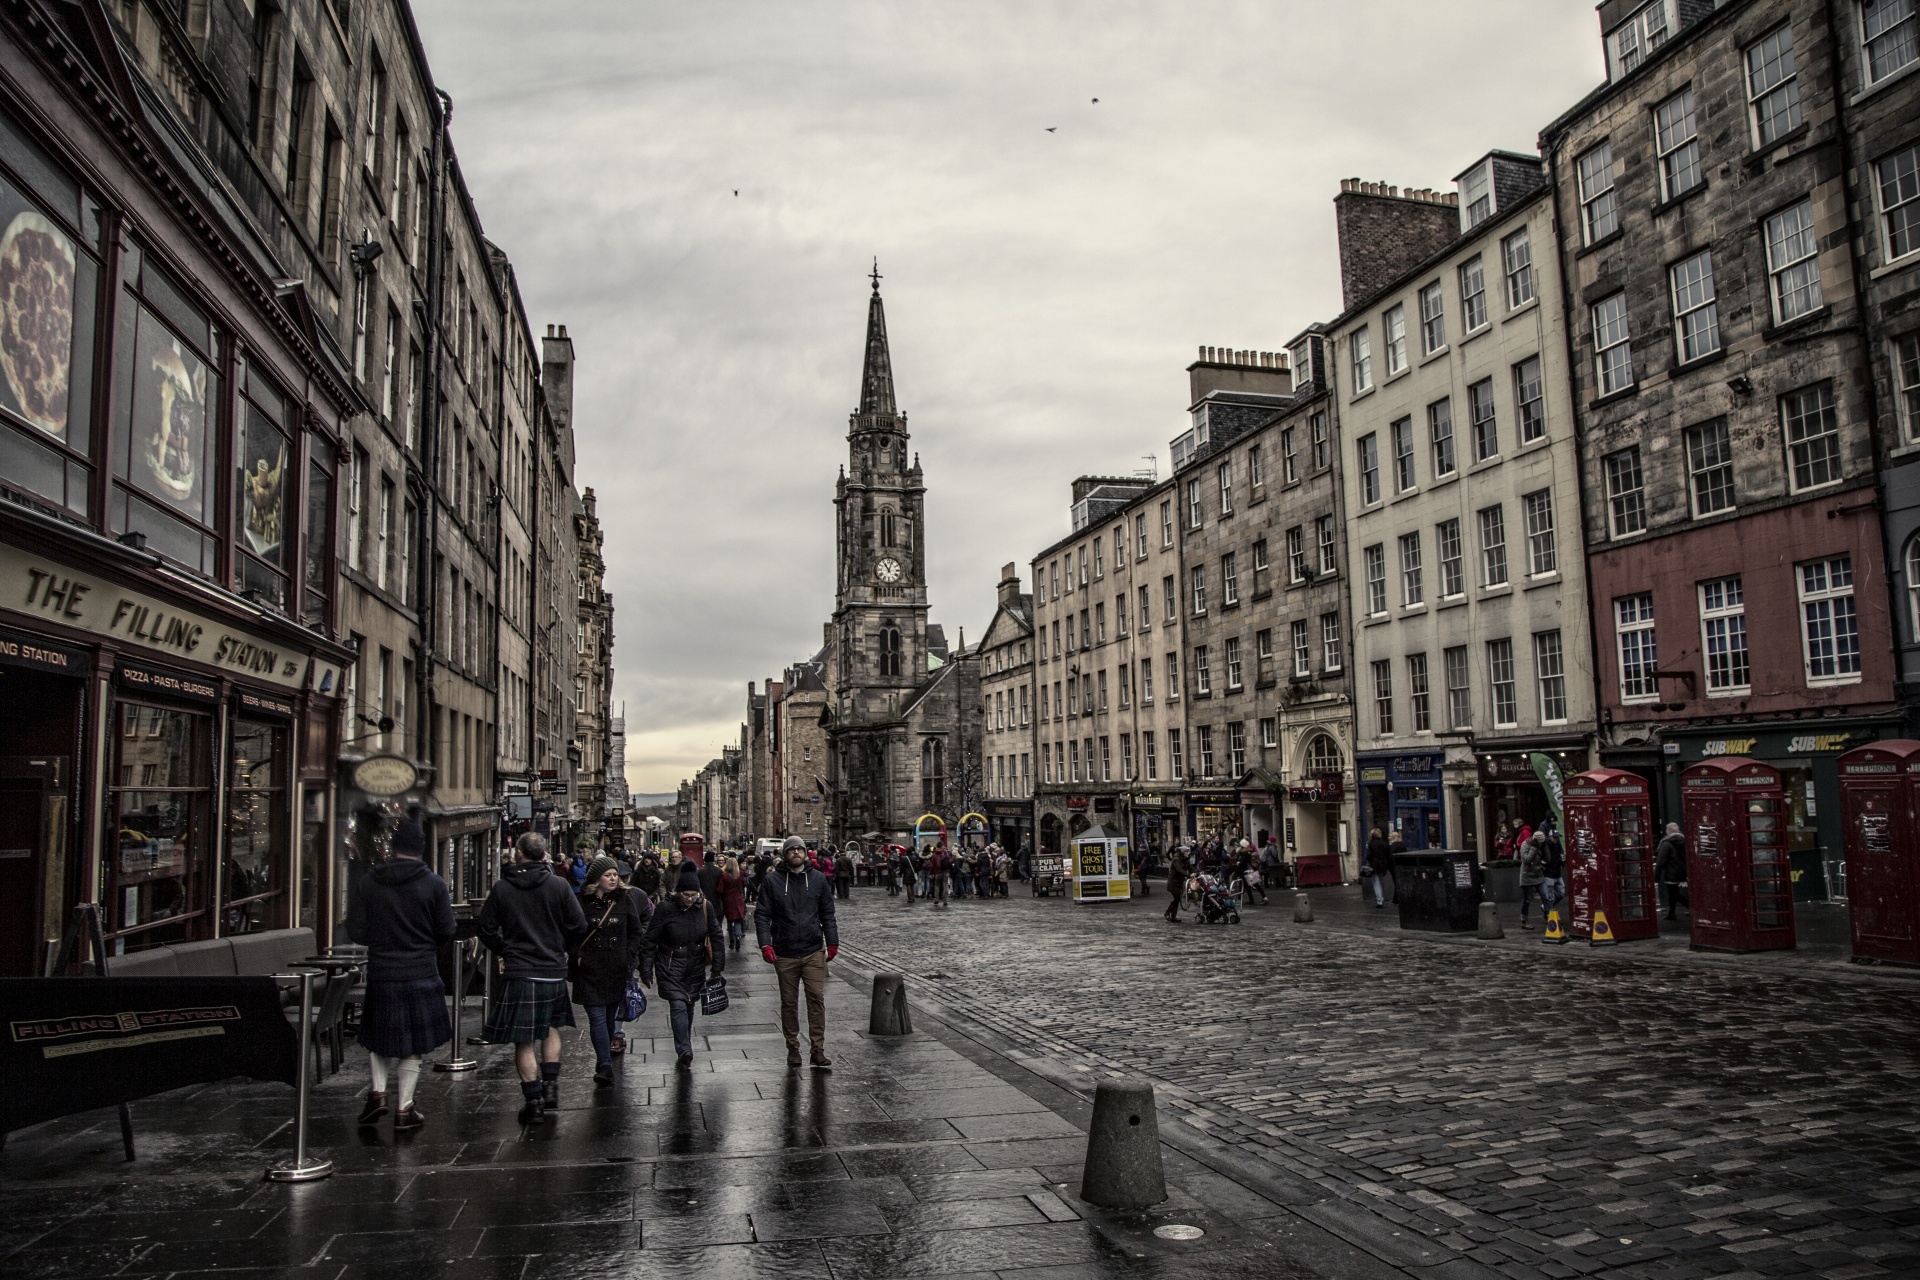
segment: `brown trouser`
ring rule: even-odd
[[[826,1024],[824,993],[827,974],[826,954],[824,949],[802,958],[777,957],[775,961],[781,996],[781,1026],[789,1050],[797,1053],[799,1041],[798,997],[800,986],[804,981],[808,1013],[808,1029],[812,1053],[824,1057]]]

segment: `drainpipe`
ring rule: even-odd
[[[415,604],[420,620],[421,637],[420,686],[417,696],[421,719],[416,739],[423,747],[422,755],[434,770],[434,788],[439,788],[437,703],[434,695],[437,660],[437,577],[434,566],[438,555],[439,476],[441,461],[442,318],[444,299],[447,152],[452,106],[449,94],[435,89],[441,116],[433,139],[426,312],[426,364],[421,449],[423,472],[417,479],[422,520],[417,540]]]

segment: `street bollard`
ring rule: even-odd
[[[463,1008],[465,1003],[466,945],[463,941],[455,941],[453,960],[454,984],[452,1019],[452,1034],[446,1060],[433,1064],[436,1071],[453,1073],[473,1070],[477,1064],[475,1060],[462,1056],[464,1041],[462,1032]]]
[[[898,1036],[912,1033],[903,974],[875,974],[873,981],[869,1031],[870,1036]]]
[[[318,1180],[332,1174],[331,1160],[309,1160],[307,1154],[308,1102],[312,1053],[313,991],[314,971],[308,970],[298,974],[301,984],[299,1054],[296,1081],[295,1160],[291,1166],[267,1169],[265,1176],[269,1180],[283,1182],[302,1182]],[[334,977],[333,981],[347,981],[343,973]]]
[[[1293,920],[1297,923],[1311,923],[1314,919],[1313,909],[1309,896],[1304,893],[1297,893],[1295,899]]]
[[[1484,940],[1495,940],[1504,938],[1503,926],[1499,918],[1497,902],[1483,901],[1478,907],[1478,938]]]
[[[1096,1088],[1080,1197],[1093,1204],[1120,1209],[1144,1209],[1167,1199],[1152,1083],[1143,1079],[1101,1080]]]
[[[482,1022],[483,1028],[487,1014],[492,1010],[494,996],[494,971],[496,966],[492,961],[492,957],[482,949],[480,955],[484,966],[483,979],[482,1012]],[[471,1046],[484,1046],[487,1042],[483,1035],[478,1034],[467,1037],[466,1043]]]

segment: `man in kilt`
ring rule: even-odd
[[[370,1128],[388,1113],[389,1081],[397,1083],[395,1132],[418,1130],[425,1120],[413,1104],[423,1056],[450,1039],[452,1031],[436,954],[455,936],[456,926],[448,886],[422,862],[426,839],[418,822],[402,821],[391,836],[391,857],[374,867],[356,884],[348,907],[347,932],[352,941],[368,948],[366,992],[357,1039],[369,1052],[371,1087],[358,1124]]]
[[[561,1043],[558,1028],[575,1026],[567,985],[569,953],[590,929],[570,882],[550,867],[545,837],[529,831],[515,842],[516,860],[493,885],[478,917],[478,933],[483,943],[502,963],[505,984],[489,1007],[482,1035],[487,1043],[513,1043],[524,1101],[519,1117],[522,1124],[541,1122],[546,1110],[558,1107]]]

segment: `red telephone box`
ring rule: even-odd
[[[1604,912],[1612,936],[1622,940],[1656,937],[1659,931],[1652,872],[1650,789],[1646,781],[1635,774],[1610,769],[1594,769],[1564,779],[1563,810],[1567,831],[1566,855],[1571,936],[1591,937],[1595,911]]]
[[[1854,956],[1920,966],[1920,834],[1915,833],[1916,797],[1920,797],[1920,741],[1894,740],[1877,743],[1845,753],[1838,760],[1847,876],[1846,880]]]
[[[682,858],[697,868],[703,864],[704,858],[705,842],[702,836],[695,834],[685,834],[680,837],[679,846]]]
[[[1680,776],[1685,834],[1693,948],[1743,952],[1796,947],[1786,829],[1788,817],[1781,775],[1772,766],[1743,757],[1718,757],[1690,766]]]

